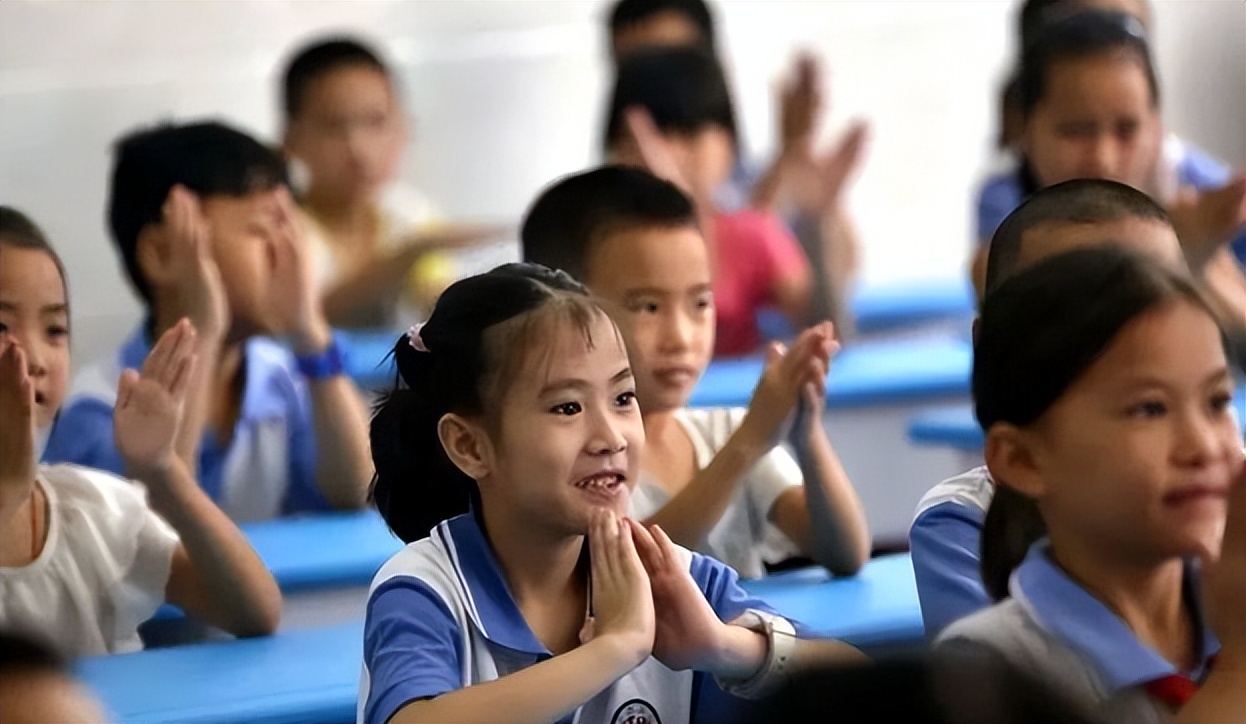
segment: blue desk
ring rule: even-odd
[[[895,328],[916,326],[946,320],[970,320],[975,312],[975,294],[967,279],[958,277],[938,280],[925,280],[858,287],[851,295],[849,303],[858,333],[871,333]]]
[[[842,349],[832,361],[826,395],[828,408],[869,406],[909,402],[921,398],[965,396],[969,391],[969,375],[972,359],[972,348],[968,341],[953,337],[863,342]],[[690,406],[747,406],[763,368],[763,361],[759,356],[739,359],[714,361],[709,367],[692,395]]]
[[[856,576],[835,579],[824,568],[814,567],[786,572],[743,583],[745,589],[770,603],[779,612],[803,623],[820,636],[842,639],[858,646],[874,646],[892,644],[919,643],[924,640],[924,630],[911,562],[909,554],[897,554],[871,559]]]
[[[103,703],[117,722],[354,722],[362,656],[362,619],[329,627],[281,633],[271,637],[201,644],[80,660],[76,666],[78,675]]]

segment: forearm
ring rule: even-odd
[[[805,553],[836,575],[850,575],[859,570],[869,557],[871,540],[863,506],[841,462],[818,422],[816,430],[805,435],[794,447],[804,480],[803,492],[806,512],[803,529],[795,531],[800,538],[794,538]]]
[[[621,650],[604,636],[572,650],[496,680],[449,692],[435,698],[412,702],[398,711],[390,720],[393,724],[475,722],[520,723],[558,720],[566,716],[643,661]]]
[[[646,525],[657,524],[678,544],[691,548],[697,548],[722,517],[733,500],[743,477],[773,445],[753,431],[747,422],[737,429],[707,467],[699,471],[692,480],[659,511],[645,521]]]
[[[781,152],[771,162],[762,175],[754,184],[750,194],[749,202],[752,209],[767,213],[773,212],[778,200],[782,185],[784,167],[787,161],[785,154]]]
[[[356,388],[348,378],[340,375],[316,380],[309,380],[316,445],[316,485],[332,507],[339,509],[357,509],[365,506],[368,486],[372,476],[372,467],[367,436],[368,424],[362,400]]]
[[[175,562],[168,586],[169,601],[214,625],[238,636],[270,634],[276,627],[282,610],[281,594],[272,576],[240,530],[203,492],[180,459],[176,458],[166,469],[132,470],[132,475],[146,484],[153,510],[162,516],[177,532],[190,565],[184,571]]]
[[[1202,724],[1210,722],[1246,722],[1246,669],[1238,665],[1239,661],[1232,661],[1222,652],[1209,676],[1199,688],[1197,692],[1178,713],[1173,724]]]
[[[792,231],[808,257],[812,271],[812,290],[808,313],[816,320],[829,319],[834,323],[841,342],[852,325],[846,307],[847,289],[854,272],[856,251],[850,247],[856,243],[855,236],[839,235],[838,230],[842,227],[848,231],[853,231],[851,225],[840,221],[838,217],[825,220],[799,213],[792,224]]]
[[[427,250],[410,244],[393,252],[373,259],[348,278],[342,279],[326,291],[323,298],[324,313],[331,325],[347,327],[353,326],[379,304],[388,303],[401,294],[410,268],[416,259]]]

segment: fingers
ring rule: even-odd
[[[643,525],[634,519],[628,518],[627,522],[630,528],[636,551],[647,573],[652,576],[659,567],[663,556],[661,551],[649,530]]]
[[[139,372],[133,369],[125,369],[119,379],[117,397],[115,404],[116,409],[124,409],[129,406],[135,386],[139,380]]]
[[[187,363],[194,352],[196,333],[194,328],[188,319],[183,318],[173,327],[163,333],[145,360],[142,369],[142,376],[157,382],[161,387],[171,391],[178,385],[185,385],[184,377],[188,376]]]

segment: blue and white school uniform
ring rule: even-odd
[[[986,466],[979,466],[940,483],[928,491],[920,501],[909,534],[910,551],[926,634],[931,640],[950,624],[991,604],[992,600],[985,590],[980,571],[981,534],[987,510],[993,497],[994,483]]]
[[[367,605],[364,634],[364,663],[360,684],[358,722],[384,722],[407,703],[500,678],[552,657],[531,631],[509,591],[500,568],[474,515],[467,514],[442,522],[428,538],[409,544],[383,566],[373,580]],[[666,723],[719,720],[728,715],[731,698],[707,674],[670,670],[651,657],[584,704],[564,721],[611,724],[643,720]],[[716,560],[686,551],[690,573],[719,617],[729,623],[751,612],[764,620],[778,617],[771,607],[740,589],[735,572]]]
[[[247,339],[243,353],[245,381],[240,412],[228,445],[222,446],[212,432],[206,430],[201,441],[197,479],[208,496],[235,521],[263,520],[294,512],[331,509],[316,484],[316,447],[310,392],[290,351],[264,336]],[[140,368],[153,345],[143,328],[139,328],[114,356],[84,368],[75,378],[68,397],[52,427],[42,459],[48,463],[72,463],[124,475],[124,462],[114,443],[113,413],[121,371]]]
[[[1189,694],[1206,676],[1221,645],[1202,620],[1197,576],[1192,566],[1185,569],[1184,596],[1195,616],[1196,637],[1200,645],[1198,665],[1190,672],[1177,671],[1162,655],[1138,639],[1122,619],[1073,580],[1053,561],[1047,539],[1036,542],[1010,580],[1010,598],[950,626],[936,644],[949,650],[976,651],[997,656],[1066,695],[1072,703],[1079,704],[1102,716],[1103,721],[1137,724],[1162,724],[1171,720],[1183,697],[1173,695],[1173,689]]]

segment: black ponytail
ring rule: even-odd
[[[490,344],[487,333],[492,328],[559,300],[599,313],[588,298],[586,289],[565,273],[533,264],[506,264],[486,273],[457,281],[443,292],[427,322],[413,335],[402,335],[391,351],[397,370],[394,387],[375,408],[369,433],[375,472],[370,495],[392,531],[405,542],[422,539],[441,521],[480,507],[477,485],[450,460],[439,441],[437,426],[443,415],[451,412],[468,416],[485,414],[501,394],[504,377],[523,351],[514,339]]]
[[[1077,249],[1039,261],[988,292],[982,308],[978,337],[975,343],[972,385],[977,419],[986,433],[999,422],[1024,427],[1035,423],[1106,350],[1127,323],[1161,304],[1182,301],[1193,304],[1215,319],[1209,304],[1188,276],[1128,250],[1112,246]],[[987,590],[996,600],[1007,595],[1007,581],[1032,544],[1047,532],[1034,500],[1008,487],[1008,481],[996,477],[996,493],[986,517],[981,542],[981,569]]]

